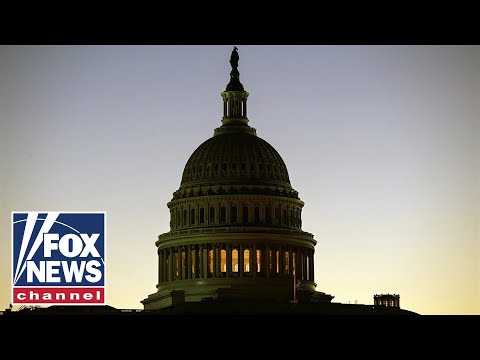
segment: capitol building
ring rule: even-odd
[[[399,296],[395,294],[397,302],[382,301],[382,295],[375,295],[375,305],[356,305],[332,303],[333,296],[317,290],[314,259],[316,241],[313,234],[303,230],[302,215],[304,204],[290,182],[287,166],[278,151],[257,134],[256,129],[250,126],[247,114],[247,101],[249,94],[241,83],[238,67],[239,55],[235,46],[230,59],[231,69],[229,82],[222,94],[223,117],[220,126],[214,130],[213,136],[199,145],[189,158],[184,168],[180,185],[167,205],[170,212],[170,232],[159,235],[156,243],[158,258],[158,277],[157,290],[141,301],[145,311],[164,311],[178,309],[188,312],[265,312],[352,313],[385,310],[411,313],[399,308]]]

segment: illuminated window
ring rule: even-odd
[[[205,221],[205,215],[204,217],[205,213],[204,208],[201,208],[200,211],[200,224],[203,224]]]
[[[237,221],[237,208],[236,206],[232,206],[231,211],[231,223],[236,223]]]
[[[221,250],[220,262],[220,266],[221,272],[226,272],[226,250]]]
[[[244,250],[244,272],[250,272],[250,253],[248,249]]]
[[[232,272],[238,272],[238,250],[236,249],[235,248],[232,252]]]
[[[257,249],[256,252],[257,271],[258,272],[262,271],[261,270],[262,263],[261,254],[262,253],[260,249]]]
[[[273,271],[272,256],[272,252],[270,249],[268,252],[269,268],[269,272],[272,273]]]
[[[211,275],[214,271],[214,253],[212,249],[208,251],[208,270]]]
[[[191,269],[192,277],[195,277],[196,271],[196,266],[195,268],[196,263],[195,259],[196,261],[197,250],[196,250],[192,248],[191,253]]]
[[[285,273],[288,274],[289,274],[289,253],[287,250],[285,253]]]
[[[279,251],[276,251],[276,273],[278,274],[280,271],[280,255]]]

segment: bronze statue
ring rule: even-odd
[[[232,69],[237,69],[238,67],[238,63],[239,57],[238,53],[237,49],[238,50],[236,46],[235,45],[230,58],[230,63],[232,67]]]

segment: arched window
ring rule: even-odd
[[[276,207],[275,210],[275,216],[276,224],[279,225],[281,224],[281,214],[280,207]]]
[[[188,225],[188,213],[186,209],[184,211],[183,221],[183,225],[186,226]]]
[[[182,211],[178,210],[177,215],[177,226],[180,227],[181,227],[181,212]]]
[[[266,207],[265,212],[265,220],[267,224],[271,224],[271,212],[270,207]]]
[[[254,220],[255,224],[259,224],[260,220],[259,207],[257,207],[259,206],[255,207],[254,212]]]
[[[195,224],[195,209],[191,209],[190,224],[193,225]]]
[[[244,252],[243,256],[244,262],[244,272],[250,272],[250,253],[248,249],[245,249]]]
[[[282,223],[283,225],[287,225],[287,210],[285,209],[283,209],[283,216]]]
[[[221,272],[226,272],[226,250],[221,250],[220,263],[220,268]]]
[[[203,224],[205,221],[205,215],[204,217],[205,213],[203,206],[201,209],[200,207],[200,221],[199,219],[200,224]]]
[[[212,205],[212,207],[210,207],[210,213],[209,222],[210,224],[215,223],[215,209]]]
[[[245,206],[243,208],[243,223],[246,224],[248,223],[248,208],[249,207]]]
[[[232,206],[231,209],[231,223],[237,223],[238,219],[237,212],[237,208],[236,206]]]
[[[225,206],[222,206],[220,209],[220,221],[221,223],[225,223],[226,221],[226,210]]]
[[[232,272],[238,272],[238,251],[239,250],[235,249],[232,252]]]

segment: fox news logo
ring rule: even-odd
[[[13,304],[86,305],[105,305],[105,212],[12,212],[12,290]]]

